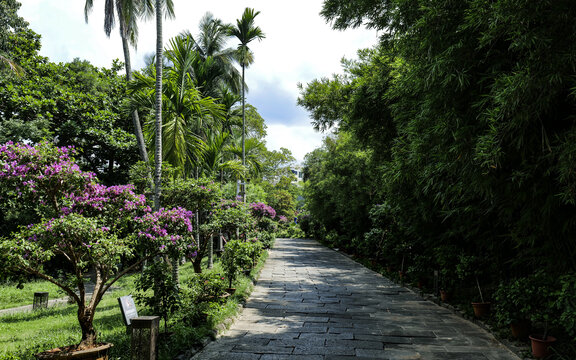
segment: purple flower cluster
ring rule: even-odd
[[[271,207],[261,202],[257,202],[259,203],[254,203],[250,204],[250,209],[253,215],[258,218],[267,217],[273,220],[276,216],[276,211]]]
[[[236,201],[226,200],[227,199],[222,199],[220,203],[220,208],[224,210],[227,210],[231,208],[236,208],[241,205],[240,204],[240,203]],[[242,199],[238,200],[241,201],[241,200]]]
[[[52,192],[56,189],[63,191],[70,191],[80,183],[86,184],[92,182],[96,174],[82,171],[74,161],[72,157],[76,151],[71,147],[55,147],[49,143],[43,142],[34,146],[18,143],[8,142],[0,146],[0,184],[6,189],[15,189],[18,196],[40,192]]]
[[[120,212],[131,212],[140,209],[146,211],[150,211],[149,207],[145,206],[146,200],[144,195],[138,195],[134,193],[134,185],[121,185],[108,187],[100,184],[91,183],[87,185],[83,191],[79,193],[71,193],[66,196],[69,206],[62,209],[65,214],[72,212],[91,214],[105,211]]]
[[[169,209],[160,209],[159,211],[145,214],[144,216],[135,218],[135,221],[140,224],[141,229],[138,233],[139,236],[147,241],[153,242],[160,251],[167,251],[171,249],[175,249],[188,253],[195,252],[196,246],[193,236],[193,231],[192,222],[194,215],[192,212],[180,207]]]

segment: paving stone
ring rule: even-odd
[[[278,239],[262,271],[258,282],[240,317],[225,334],[192,358],[199,360],[222,359],[292,360],[403,359],[515,360],[519,359],[481,328],[430,302],[425,301],[410,291],[367,269],[348,258],[311,240]]]
[[[384,349],[384,342],[373,341],[353,340],[326,340],[326,346],[344,346],[356,349],[373,349],[380,350]]]
[[[240,353],[244,353],[267,354],[291,354],[294,349],[293,347],[277,346],[262,345],[252,344],[236,344],[230,352]]]
[[[263,354],[260,358],[260,360],[324,360],[324,356],[322,355],[289,355],[267,354]]]

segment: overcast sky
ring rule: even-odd
[[[341,72],[340,61],[342,57],[355,58],[357,49],[373,46],[378,38],[376,32],[363,29],[336,31],[319,15],[323,0],[294,0],[290,1],[268,0],[214,0],[206,1],[174,0],[176,18],[164,22],[164,43],[185,29],[197,34],[199,21],[207,11],[226,22],[233,23],[241,16],[247,6],[261,12],[256,18],[256,24],[267,34],[263,42],[253,42],[249,45],[255,55],[255,63],[246,71],[246,80],[250,89],[246,101],[257,107],[266,122],[268,135],[266,139],[268,150],[278,150],[281,146],[290,149],[298,161],[303,161],[304,155],[320,145],[323,135],[315,132],[312,128],[306,111],[296,105],[298,82],[306,83],[314,79]],[[29,22],[32,29],[43,36],[41,54],[56,62],[66,62],[76,58],[84,59],[99,67],[110,67],[113,59],[123,60],[121,41],[115,28],[110,39],[106,38],[103,29],[104,0],[94,0],[94,8],[87,25],[84,20],[84,0],[19,0],[22,4],[19,14]],[[132,50],[132,62],[135,69],[142,67],[144,56],[155,51],[155,26],[153,22],[139,24],[140,34],[137,50]],[[229,46],[236,46],[236,42],[232,41]]]

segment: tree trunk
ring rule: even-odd
[[[180,271],[180,259],[178,255],[171,260],[172,262],[172,276],[177,288],[180,289],[179,279]]]
[[[140,155],[142,161],[146,163],[149,161],[146,147],[138,114],[136,109],[132,114],[132,118],[134,129],[135,134]],[[131,60],[129,47],[128,40],[125,35],[124,22],[120,13],[119,20],[120,33],[121,35],[124,54],[125,64],[126,77],[127,81],[131,81],[132,79]]]
[[[208,242],[209,240],[208,247],[208,266],[207,264],[208,269],[212,269],[213,267],[213,244],[214,242],[213,235],[210,235],[207,240]]]
[[[162,35],[162,0],[156,0],[156,28],[157,32],[156,53],[156,108],[155,125],[156,129],[155,140],[155,154],[154,193],[154,207],[156,211],[160,209],[161,183],[162,161],[162,55],[163,48]]]
[[[80,306],[78,310],[78,319],[82,334],[82,338],[80,344],[78,345],[78,349],[87,349],[93,347],[96,343],[97,334],[93,326],[94,313],[92,309]]]
[[[203,259],[200,257],[198,257],[194,259],[192,263],[194,272],[198,274],[202,273],[201,260]]]
[[[245,156],[245,134],[246,130],[245,129],[246,125],[245,124],[245,66],[246,65],[242,64],[242,165],[244,166],[246,165]],[[246,181],[244,178],[241,184],[242,201],[246,203]]]

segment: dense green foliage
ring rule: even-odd
[[[471,288],[470,295],[476,293],[474,279],[478,277],[488,296],[499,283],[527,276],[539,270],[553,279],[560,275],[571,278],[576,270],[574,236],[576,211],[574,189],[574,97],[576,58],[576,29],[572,20],[576,5],[568,1],[421,1],[325,0],[322,14],[338,29],[365,25],[382,31],[380,44],[373,49],[360,51],[358,61],[343,61],[345,74],[317,80],[302,86],[299,104],[309,110],[318,129],[336,129],[333,137],[326,140],[323,148],[311,153],[306,160],[308,210],[312,216],[305,225],[338,245],[374,258],[381,266],[389,265],[418,277],[438,269],[446,276],[446,283],[460,283]],[[474,254],[478,262],[465,281],[456,277],[456,267]],[[572,319],[576,314],[560,308],[556,315]],[[553,294],[561,288],[558,280],[548,285]],[[365,223],[370,211],[372,224]]]

